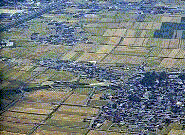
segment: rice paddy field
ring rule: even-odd
[[[5,41],[13,42],[14,46],[1,46],[0,51],[1,83],[0,90],[1,90],[2,104],[0,114],[0,134],[7,135],[55,135],[67,135],[71,134],[80,135],[120,135],[133,134],[138,131],[130,131],[128,125],[121,125],[113,123],[109,120],[105,120],[102,124],[92,129],[92,122],[100,116],[102,106],[107,105],[110,101],[100,98],[106,93],[114,94],[114,91],[107,89],[103,89],[99,86],[102,81],[94,78],[78,78],[83,75],[84,71],[80,71],[79,74],[72,71],[66,71],[68,67],[57,70],[57,63],[54,64],[49,62],[45,65],[40,64],[46,60],[53,60],[81,62],[95,61],[99,65],[103,67],[109,66],[116,69],[122,70],[125,74],[121,81],[127,81],[135,71],[130,69],[145,64],[146,66],[146,71],[159,71],[163,70],[168,71],[184,71],[185,67],[185,43],[183,22],[184,14],[155,14],[146,13],[141,15],[136,13],[114,10],[103,9],[95,14],[91,13],[80,18],[73,17],[83,11],[89,11],[85,6],[84,9],[78,9],[74,6],[65,8],[65,13],[61,13],[61,9],[54,10],[44,14],[40,17],[35,18],[24,23],[24,27],[20,25],[9,29],[0,33],[0,38],[3,42],[1,44]],[[177,123],[174,123],[163,129],[157,133],[163,135],[181,134],[185,134],[184,130]],[[75,37],[79,41],[75,41],[73,46],[70,45],[72,34],[72,32],[66,33],[56,25],[58,22],[74,29]],[[56,81],[61,82],[69,83],[75,86],[70,89],[67,85],[58,87],[52,85]],[[0,9],[0,13],[6,13],[15,14],[17,10]],[[71,0],[72,4],[79,3],[85,3],[81,0]],[[110,2],[101,1],[100,5],[106,3],[110,6]],[[66,35],[69,34],[68,38],[62,38],[61,35]],[[61,38],[62,42],[58,41],[56,37]],[[65,43],[62,41],[71,39]],[[80,85],[75,88],[76,83]],[[170,33],[167,29],[173,30]],[[124,64],[124,68],[119,66]],[[36,33],[37,37],[33,36]]]

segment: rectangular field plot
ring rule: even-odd
[[[66,114],[62,114],[54,113],[52,117],[46,121],[46,124],[50,125],[61,126],[77,127],[82,128],[87,128],[89,126],[90,122],[83,122],[84,119],[88,117],[87,116],[71,115]]]
[[[134,45],[136,40],[136,38],[124,38],[123,41],[121,41],[120,45]]]
[[[145,57],[133,56],[131,58],[127,58],[128,63],[127,61],[127,63],[133,65],[131,64],[136,65],[142,64],[145,60]],[[118,62],[121,63],[122,63],[122,61]]]
[[[65,102],[65,104],[78,105],[86,105],[88,97],[87,95],[86,95],[72,94]]]
[[[72,106],[63,105],[58,109],[57,113],[69,114],[76,115],[87,116],[85,115],[90,116],[95,116],[99,111],[99,109],[92,108],[88,107],[84,107]]]
[[[97,36],[91,36],[90,39],[92,40],[97,44],[107,44],[109,41],[109,37]]]
[[[84,95],[88,95],[89,93],[90,92],[94,89],[91,88],[77,88],[74,90],[76,94],[77,93]]]
[[[0,131],[4,131],[16,133],[26,134],[28,132],[34,127],[34,124],[24,124],[12,122],[3,122],[2,124],[1,122]]]
[[[64,47],[60,45],[54,47],[52,46],[48,46],[47,51],[42,52],[38,52],[38,56],[39,54],[38,58],[54,58],[59,57],[68,51],[67,50],[65,47]]]
[[[46,68],[48,67],[38,67],[33,70],[35,73],[35,71],[38,72],[42,72],[48,69]]]
[[[130,55],[143,56],[147,55],[149,51],[145,48],[141,47],[132,47],[122,46],[118,46],[114,51],[113,53],[116,54],[126,54]]]
[[[17,107],[32,108],[39,109],[43,109],[52,110],[56,107],[55,106],[49,103],[45,103],[31,102],[23,101],[21,102],[22,101],[18,102],[14,105]]]
[[[42,115],[30,114],[25,113],[13,112],[7,111],[1,115],[4,117],[10,117],[18,119],[23,119],[27,120],[25,119],[32,120],[36,120],[41,122],[43,120],[47,117],[46,115]]]
[[[109,55],[101,62],[104,63],[118,63],[133,64],[140,64],[146,59],[143,57],[132,56],[124,55],[111,55],[113,54]]]
[[[91,100],[90,105],[92,107],[100,107],[107,104],[109,102],[105,100]]]
[[[74,76],[71,72],[65,71],[57,71],[59,72],[54,72],[56,73],[52,75],[54,76],[51,76],[50,80],[54,81],[58,80],[56,81],[69,81],[76,78],[76,76]]]
[[[115,63],[123,56],[119,55],[113,55],[112,54],[108,55],[107,57],[104,58],[106,59],[102,59],[104,60],[100,62],[103,63]]]
[[[100,45],[99,48],[96,53],[110,53],[114,47],[115,46],[109,45]]]
[[[71,60],[74,56],[78,54],[78,52],[71,51],[69,52],[68,53],[64,55],[65,56],[60,59],[62,60]]]
[[[56,126],[48,125],[44,125],[40,127],[39,127],[33,135],[43,134],[54,135],[52,134],[66,135],[70,135],[68,134],[73,135],[73,134],[75,135],[79,135],[86,134],[88,131],[88,129],[83,129],[76,127],[71,128],[66,126],[64,127]]]
[[[27,119],[20,119],[12,117],[6,117],[2,116],[4,117],[0,117],[0,121],[3,122],[12,122],[26,124],[33,124],[40,123],[40,121],[39,120]]]
[[[41,114],[45,115],[51,113],[52,111],[53,110],[39,109],[31,108],[17,107],[16,106],[11,108],[8,110],[14,112],[18,112],[22,113],[20,112],[25,113],[39,114]]]
[[[88,53],[84,53],[82,56],[77,59],[77,61],[97,61],[97,62],[101,61],[101,59],[106,55],[104,54],[100,54]]]
[[[75,51],[79,51],[90,52],[96,52],[98,50],[99,46],[95,44],[80,44],[76,46],[75,46],[73,50]]]
[[[24,72],[23,74],[18,77],[17,76],[17,80],[21,81],[26,82],[31,78],[35,78],[33,77],[38,73],[36,72]]]
[[[27,95],[25,95],[25,100],[28,102],[37,102],[44,103],[42,102],[48,103],[57,102],[61,102],[72,93],[68,92],[61,92],[53,91],[39,90],[40,91],[35,91]]]

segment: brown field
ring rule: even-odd
[[[86,116],[72,115],[65,114],[61,114],[55,113],[52,118],[46,121],[46,124],[50,125],[61,126],[65,126],[74,127],[76,126],[80,128],[86,128],[88,127],[90,123],[88,122],[83,122],[84,118],[86,118]]]
[[[2,130],[0,131],[4,130],[8,132],[18,133],[25,134],[31,130],[34,126],[34,124],[24,124],[12,122],[3,122],[3,124],[2,124],[0,129]]]
[[[65,104],[76,105],[86,105],[88,96],[86,95],[72,94],[65,102]]]
[[[52,112],[52,110],[40,109],[31,108],[19,107],[16,106],[11,108],[10,107],[9,111],[17,112],[28,113],[41,114],[48,114]]]
[[[24,113],[14,112],[8,111],[4,113],[3,112],[3,117],[11,117],[19,119],[23,119],[36,120],[42,121],[43,120],[48,116],[44,115],[40,115],[30,114]]]
[[[44,125],[40,127],[39,127],[34,135],[38,135],[36,134],[38,133],[42,135],[48,134],[51,135],[54,133],[54,134],[57,133],[62,133],[61,135],[75,134],[76,135],[86,134],[88,131],[88,129],[83,129],[77,128],[73,127],[75,128],[70,128],[66,126],[67,127],[60,127],[48,125]]]
[[[82,115],[89,115],[87,116],[96,115],[98,113],[99,109],[96,109],[88,107],[83,107],[71,106],[63,105],[59,108],[58,112],[61,113],[73,114]]]
[[[53,91],[39,90],[40,91],[36,91],[32,93],[31,92],[28,96],[27,94],[25,98],[27,101],[34,102],[44,102],[48,103],[49,101],[49,103],[54,102],[62,102],[69,94],[70,96],[70,92],[57,92]]]

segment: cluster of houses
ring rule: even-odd
[[[8,40],[4,40],[4,38],[0,43],[0,49],[3,48],[10,47],[14,47],[14,42]]]
[[[96,64],[95,63],[97,62],[80,62],[68,61],[62,60],[64,61],[58,60],[42,60],[44,61],[39,61],[38,65],[45,66],[59,70],[63,70],[73,72],[78,75],[78,74],[82,76],[80,77],[87,78],[96,78],[98,81],[103,82],[107,81],[112,82],[116,82],[116,80],[120,79],[123,74],[123,72],[116,70],[104,67],[99,66]]]
[[[167,78],[159,82],[156,78],[156,84],[153,86],[146,86],[142,85],[138,79],[134,78],[128,82],[126,82],[124,86],[114,90],[116,93],[115,95],[105,94],[101,98],[105,100],[111,100],[108,104],[102,107],[103,114],[105,118],[110,120],[115,123],[129,125],[131,131],[140,133],[145,132],[151,132],[155,133],[171,123],[178,123],[184,126],[185,117],[185,112],[184,108],[185,104],[185,86],[182,80],[177,76],[180,76],[168,73]]]
[[[170,73],[162,72],[156,73],[154,72],[149,74],[159,76],[158,79],[154,77],[155,83],[151,85],[144,85],[142,82],[143,78],[146,78],[148,73],[142,72],[143,76],[139,73],[126,82],[121,81],[121,77],[124,76],[123,71],[110,69],[112,68],[101,67],[96,64],[90,62],[82,63],[84,62],[62,61],[56,61],[59,70],[64,70],[72,72],[76,75],[80,75],[82,79],[90,78],[94,78],[101,82],[111,82],[107,85],[99,86],[105,88],[104,90],[108,89],[112,90],[114,94],[110,93],[105,93],[100,99],[109,101],[107,105],[102,106],[102,110],[101,117],[94,121],[91,127],[95,127],[99,124],[102,124],[106,119],[118,124],[127,125],[129,129],[133,132],[141,133],[142,132],[151,132],[155,133],[165,127],[172,123],[178,123],[183,125],[185,120],[184,116],[185,114],[184,106],[185,100],[185,87],[183,77],[183,73]],[[74,85],[68,85],[72,87]],[[58,80],[60,85],[61,82]]]
[[[48,27],[51,31],[51,33],[47,35],[42,36],[37,33],[32,33],[31,38],[31,40],[43,43],[56,44],[65,44],[69,46],[73,46],[73,45],[81,40],[82,39],[80,39],[75,35],[76,29],[76,28],[69,25],[65,23],[54,22],[50,22],[49,24],[48,22]]]

